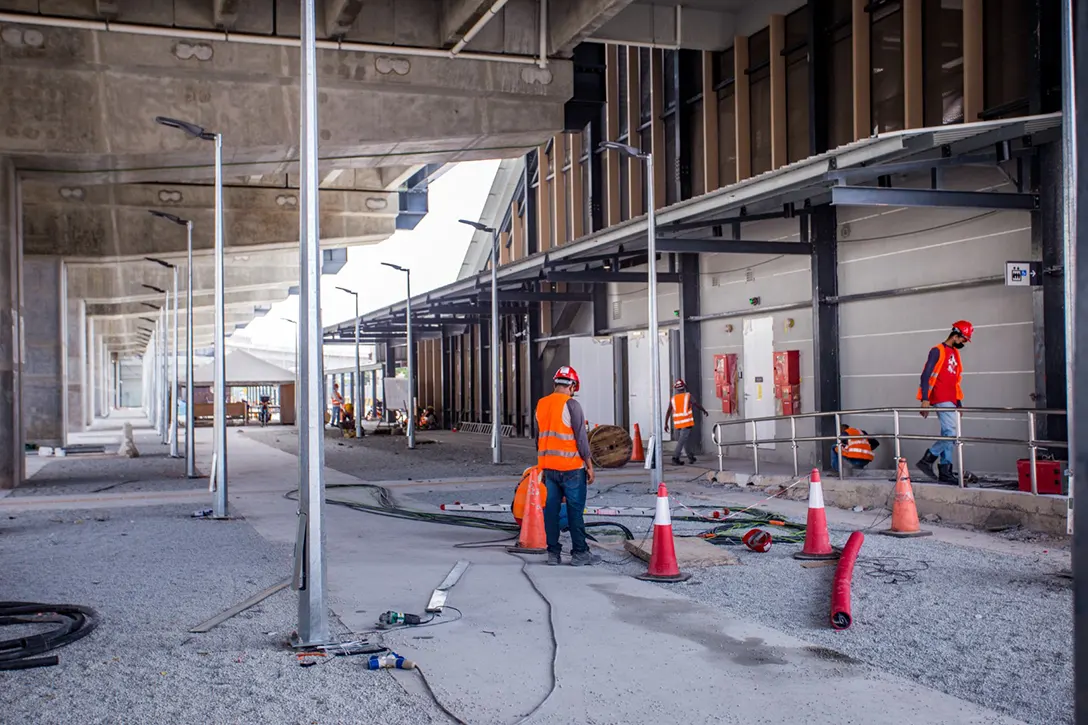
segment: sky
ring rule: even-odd
[[[322,325],[328,326],[354,317],[354,297],[335,288],[340,286],[360,292],[360,311],[364,313],[405,299],[405,278],[403,273],[381,266],[380,262],[391,262],[411,269],[413,297],[456,280],[473,231],[457,221],[462,218],[478,220],[499,165],[499,161],[475,161],[456,164],[431,184],[429,192],[429,212],[413,231],[400,230],[380,244],[351,247],[348,251],[348,261],[337,275],[322,275],[321,295]],[[293,350],[295,325],[282,319],[297,320],[299,311],[299,297],[293,296],[273,305],[269,314],[255,320],[232,336],[232,343],[270,349]]]

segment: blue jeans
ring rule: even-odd
[[[587,473],[585,469],[570,471],[558,471],[545,469],[543,473],[547,496],[543,511],[548,553],[561,553],[562,548],[559,539],[561,527],[560,522],[560,511],[563,498],[566,498],[567,517],[572,544],[573,553],[588,552],[584,520],[584,511],[587,493]]]
[[[955,436],[957,431],[957,421],[956,404],[952,402],[937,403],[934,407],[944,409],[938,412],[938,417],[940,422],[941,436]],[[955,442],[943,440],[934,443],[929,450],[931,454],[938,457],[940,464],[951,465]]]
[[[341,406],[333,406],[331,413],[331,418],[330,422],[332,426],[338,426],[340,422],[341,416]]]
[[[852,469],[863,469],[871,462],[867,460],[862,460],[847,458],[844,454],[843,459]],[[838,446],[834,446],[832,450],[831,463],[831,469],[837,473],[839,469],[839,463]]]

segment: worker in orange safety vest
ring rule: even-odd
[[[972,340],[973,326],[969,321],[961,320],[954,323],[945,341],[931,349],[922,373],[917,398],[921,403],[921,416],[928,419],[930,406],[942,409],[938,411],[942,437],[953,437],[957,435],[957,415],[953,410],[962,406],[963,394],[961,383],[963,372],[960,350]],[[953,440],[941,440],[933,444],[915,466],[928,477],[943,483],[958,484],[958,476],[953,472],[952,464]],[[934,472],[935,462],[938,468]]]
[[[863,469],[874,460],[874,451],[881,443],[876,439],[867,437],[866,431],[843,424],[840,431],[842,435],[849,436],[842,450],[842,457],[853,469]],[[834,471],[839,471],[839,450],[841,443],[837,443],[832,450],[831,466]]]
[[[584,412],[573,396],[581,386],[577,372],[571,366],[561,366],[553,377],[553,393],[541,399],[536,408],[538,466],[542,471],[546,494],[543,513],[548,553],[547,564],[552,566],[561,564],[560,521],[561,506],[565,498],[568,525],[572,546],[571,566],[584,566],[599,562],[600,558],[590,552],[586,540],[586,531],[583,517],[587,494],[587,485],[593,483],[595,476],[590,450]]]
[[[688,463],[694,464],[696,459],[691,450],[690,437],[694,429],[695,422],[694,413],[697,409],[705,417],[709,415],[708,411],[699,404],[686,390],[686,382],[682,379],[678,379],[674,384],[674,393],[665,417],[665,432],[669,432],[670,420],[678,435],[677,445],[671,462],[676,465],[682,465],[681,456],[686,449]]]

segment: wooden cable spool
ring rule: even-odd
[[[623,427],[609,425],[602,425],[591,430],[588,437],[592,459],[595,466],[602,468],[615,468],[622,467],[630,461],[633,450],[633,443],[631,437]]]

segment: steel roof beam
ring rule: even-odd
[[[844,186],[837,186],[831,188],[831,201],[832,205],[967,208],[1009,210],[1037,210],[1039,203],[1039,195],[1012,193],[956,191],[944,190]]]

